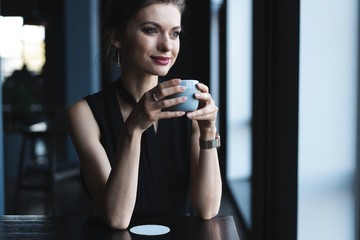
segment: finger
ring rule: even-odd
[[[211,94],[202,92],[198,92],[196,93],[195,94],[195,98],[208,102],[212,102],[213,99],[212,98]]]
[[[158,119],[166,119],[180,117],[185,115],[187,113],[183,111],[166,111],[158,113]]]
[[[214,100],[213,100],[211,95],[208,93],[202,93],[200,92],[195,94],[195,98],[199,100],[200,102],[199,107],[200,105],[200,109],[204,108],[205,107],[210,106],[212,105],[216,107]]]
[[[173,80],[169,80],[162,83],[157,86],[152,90],[158,100],[161,100],[169,96],[174,94],[183,92],[186,88],[186,87],[179,85],[181,81],[180,79],[171,79]]]
[[[187,101],[187,97],[186,96],[176,97],[177,98],[159,99],[159,98],[156,94],[156,93],[151,94],[149,91],[147,94],[148,102],[147,100],[148,104],[146,104],[147,112],[154,112],[152,111],[161,112],[163,108],[164,109],[183,103]]]
[[[181,85],[176,85],[178,86],[174,86],[166,88],[161,89],[160,93],[162,98],[163,99],[171,96],[172,95],[180,93],[185,91],[186,89],[186,87]]]
[[[149,112],[145,115],[145,119],[146,119],[150,122],[154,122],[160,119],[164,119],[180,117],[185,115],[187,113],[183,111],[172,111],[174,112],[168,111],[163,112],[159,111],[151,111],[153,112]]]
[[[202,83],[198,83],[197,85],[198,89],[205,93],[209,93],[209,89],[208,86]]]
[[[203,121],[215,122],[217,117],[216,113],[208,113],[210,114],[201,115],[193,117],[188,117],[190,120]]]
[[[174,78],[174,79],[164,81],[158,84],[157,87],[161,88],[159,89],[170,87],[172,86],[179,85],[181,81],[182,80],[178,78]]]
[[[182,97],[173,98],[165,99],[160,102],[159,101],[158,107],[162,108],[160,109],[165,109],[169,107],[171,107],[175,105],[177,105],[181,103],[183,103],[187,101],[187,97],[186,96],[182,96]]]
[[[196,119],[203,118],[202,116],[216,114],[218,110],[219,109],[215,106],[217,105],[211,105],[197,110],[192,112],[187,113],[187,116],[192,119]]]

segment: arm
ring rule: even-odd
[[[67,114],[67,120],[69,132],[79,157],[85,180],[97,209],[111,227],[124,229],[128,226],[135,204],[137,184],[141,133],[140,131],[132,131],[128,128],[121,138],[122,142],[118,145],[117,158],[117,163],[111,170],[111,167],[105,151],[100,142],[100,134],[98,126],[86,101],[82,100],[68,109]]]
[[[220,207],[222,191],[222,183],[217,150],[216,148],[208,149],[200,149],[199,144],[199,138],[203,140],[214,140],[216,133],[216,129],[215,124],[217,112],[218,110],[208,92],[208,88],[204,85],[200,83],[199,88],[202,92],[197,98],[205,102],[203,107],[198,110],[188,114],[189,118],[197,121],[193,121],[191,168],[191,184],[190,188],[192,203],[199,216],[204,219],[210,219],[217,215]]]
[[[180,99],[166,100],[159,102],[154,101],[153,94],[155,90],[159,97],[165,98],[168,95],[183,91],[178,87],[179,79],[160,84],[159,86],[145,93],[135,108],[129,111],[129,115],[126,119],[124,127],[116,151],[116,157],[115,162],[111,168],[107,155],[100,141],[100,131],[96,121],[86,101],[84,100],[78,102],[72,106],[67,110],[67,123],[69,132],[79,157],[85,181],[97,209],[111,228],[124,229],[128,227],[135,205],[138,180],[138,175],[140,155],[141,138],[142,134],[145,130],[159,119],[164,118],[168,118],[179,117],[185,114],[184,112],[162,112],[161,109],[185,101]]]

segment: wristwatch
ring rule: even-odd
[[[219,133],[217,132],[216,131],[215,139],[211,140],[203,140],[199,139],[200,148],[202,149],[206,149],[219,148],[221,146],[220,137]]]

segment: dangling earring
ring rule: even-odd
[[[117,66],[120,67],[120,56],[119,49],[117,49]]]

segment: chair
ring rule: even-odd
[[[57,138],[61,132],[55,128],[50,128],[46,122],[42,122],[21,128],[20,132],[22,136],[22,140],[20,152],[20,156],[17,173],[14,196],[13,209],[14,213],[17,213],[22,190],[36,190],[45,191],[47,198],[46,215],[56,215],[57,211],[57,197],[56,186],[58,182],[75,177],[79,176],[79,167],[75,164],[57,160]]]

